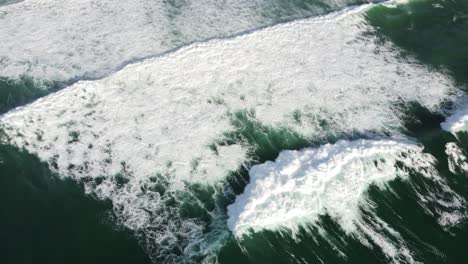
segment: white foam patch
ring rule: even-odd
[[[309,5],[296,5],[292,2],[284,1],[252,0],[222,1],[210,0],[160,1],[148,0],[102,0],[98,1],[90,0],[28,0],[17,4],[0,7],[0,76],[16,78],[21,75],[25,75],[43,80],[62,81],[79,78],[96,78],[118,69],[123,63],[161,53],[191,42],[230,35],[268,25],[279,21],[320,14],[351,4],[354,0],[328,0]]]
[[[101,179],[101,184],[86,182],[87,191],[94,193],[101,199],[111,199],[118,216],[127,227],[146,234],[146,242],[157,250],[166,249],[200,240],[203,227],[190,220],[181,220],[176,210],[165,207],[166,195],[142,190],[145,185],[152,185],[151,176],[164,175],[169,191],[184,190],[186,184],[196,183],[213,184],[223,179],[227,173],[240,167],[252,147],[242,142],[229,145],[212,145],[227,139],[224,133],[239,129],[233,126],[228,114],[239,111],[253,111],[259,123],[275,128],[287,128],[305,137],[317,139],[344,133],[398,133],[402,127],[398,105],[415,101],[423,106],[433,110],[452,93],[452,82],[442,75],[411,61],[405,61],[398,57],[398,51],[393,45],[378,43],[367,34],[371,29],[357,12],[363,8],[348,10],[327,16],[276,26],[227,40],[215,40],[186,47],[166,56],[131,65],[105,79],[94,81],[83,81],[3,116],[1,120],[14,144],[36,154],[60,174],[80,180]],[[126,31],[133,31],[121,20],[115,22]],[[39,6],[50,5],[49,1],[38,2],[27,1]],[[128,182],[119,183],[117,174],[124,175]],[[155,225],[163,226],[156,233],[153,229]],[[391,168],[385,163],[381,163],[385,170]],[[95,3],[97,9],[106,4]],[[134,38],[136,44],[144,40]],[[90,34],[96,31],[89,27]]]
[[[461,148],[459,148],[457,144],[453,142],[450,142],[446,144],[446,148],[445,153],[446,153],[448,157],[448,161],[449,169],[452,173],[456,174],[461,172],[464,173],[468,173],[468,159]]]
[[[443,129],[455,135],[459,132],[464,132],[468,131],[468,104],[465,103],[457,108],[443,123],[441,123],[442,130]]]
[[[236,202],[228,207],[228,227],[240,238],[251,233],[267,229],[272,230],[289,230],[294,234],[307,225],[319,224],[319,217],[326,214],[332,217],[344,231],[357,237],[365,245],[372,247],[371,242],[379,246],[386,255],[395,262],[414,262],[411,252],[400,234],[372,212],[372,206],[366,199],[366,193],[370,185],[375,185],[383,189],[388,182],[396,178],[407,179],[411,171],[438,182],[437,186],[444,186],[442,191],[422,195],[417,192],[423,204],[432,203],[423,207],[432,215],[438,217],[441,225],[457,224],[463,214],[464,200],[449,190],[434,168],[435,160],[431,155],[423,153],[423,148],[405,140],[386,139],[388,140],[363,140],[349,141],[341,140],[334,144],[328,144],[315,148],[310,148],[297,151],[283,151],[274,162],[269,161],[252,167],[249,172],[250,180],[243,193],[236,197]],[[368,215],[360,215],[363,208]],[[445,200],[441,200],[442,194],[446,195]]]

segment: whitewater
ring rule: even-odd
[[[57,81],[66,82],[79,80],[100,78],[136,61],[170,52],[177,48],[194,42],[233,35],[289,20],[328,13],[346,6],[368,1],[341,0],[319,1],[304,5],[298,5],[281,1],[250,0],[230,1],[228,5],[212,0],[184,1],[163,1],[141,0],[124,1],[110,0],[99,1],[87,0],[66,0],[62,1],[44,0],[7,1],[3,4],[10,4],[3,7],[0,0],[0,39],[0,76],[4,77],[17,78],[25,76],[33,78],[37,81]]]
[[[85,191],[101,200],[111,200],[117,224],[130,228],[155,262],[193,262],[201,257],[210,260],[232,233],[240,242],[255,232],[274,230],[292,235],[305,225],[319,226],[319,217],[328,214],[348,233],[370,248],[376,245],[393,262],[417,262],[413,252],[399,233],[374,214],[372,206],[366,199],[368,187],[376,185],[385,190],[393,179],[410,180],[410,174],[417,174],[440,187],[428,193],[418,193],[422,207],[436,217],[442,227],[455,226],[466,218],[465,200],[450,189],[436,169],[436,160],[415,140],[404,135],[408,107],[415,103],[434,112],[443,112],[443,103],[456,100],[461,96],[454,81],[444,73],[423,65],[410,56],[402,58],[398,47],[373,35],[374,30],[366,21],[362,13],[374,5],[353,6],[325,15],[269,26],[281,20],[258,18],[257,6],[243,0],[226,10],[211,1],[195,2],[172,21],[156,20],[168,12],[153,1],[140,0],[127,3],[83,1],[84,5],[75,5],[73,1],[26,1],[0,8],[0,35],[16,40],[0,42],[0,75],[15,78],[26,76],[39,79],[65,81],[86,79],[2,115],[0,121],[9,143],[36,155],[61,177],[70,178],[84,185]],[[231,137],[249,129],[251,122],[259,133],[266,133],[263,128],[286,131],[313,146],[299,150],[282,151],[275,160],[256,165],[255,151],[259,147],[244,137]],[[249,169],[250,182],[225,210],[219,197],[234,196],[226,182],[229,176],[243,169]],[[451,158],[451,171],[468,170],[467,160],[454,142],[447,145],[446,152]],[[452,133],[466,128],[466,110],[461,110],[441,125]],[[206,219],[185,217],[179,209],[187,203],[196,204]],[[209,194],[208,203],[199,199],[194,186]],[[335,1],[328,8],[348,5],[352,1]],[[25,41],[40,38],[40,45]],[[76,14],[73,19],[64,19],[69,12]],[[173,26],[183,33],[167,32]],[[316,9],[314,14],[324,14],[325,10]],[[235,35],[229,38],[215,38],[222,35]],[[224,17],[237,18],[226,23]],[[29,43],[20,47],[15,41]],[[206,16],[205,11],[219,16]],[[192,24],[208,26],[196,28]]]
[[[320,226],[319,216],[327,214],[334,218],[347,233],[355,235],[365,245],[372,247],[372,242],[380,247],[391,261],[397,263],[405,262],[416,263],[409,248],[400,234],[372,213],[373,205],[366,200],[366,192],[371,184],[383,189],[390,189],[386,184],[397,177],[408,180],[411,170],[438,183],[451,198],[449,202],[443,202],[441,193],[419,194],[422,201],[435,200],[451,211],[440,211],[434,214],[442,225],[456,225],[465,217],[464,213],[465,200],[449,189],[435,169],[435,158],[423,152],[421,147],[405,139],[386,139],[384,140],[373,140],[339,141],[334,144],[326,144],[317,148],[311,148],[298,151],[282,151],[275,161],[253,166],[250,170],[250,182],[246,187],[244,193],[237,197],[235,203],[228,207],[228,226],[240,238],[248,233],[265,229],[279,230],[288,233],[297,233],[301,228],[309,230],[308,225],[316,223],[318,230],[311,230],[314,234],[326,236],[327,231]],[[366,221],[361,213],[361,209],[370,212],[372,221]]]

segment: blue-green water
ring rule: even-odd
[[[234,111],[228,114],[233,130],[224,133],[224,137],[210,146],[215,153],[223,147],[242,143],[249,146],[249,162],[244,163],[237,171],[228,173],[223,181],[216,184],[186,182],[186,192],[170,189],[171,175],[155,174],[149,185],[142,185],[142,193],[160,196],[165,205],[145,214],[150,216],[150,226],[140,229],[131,229],[135,225],[122,223],[120,208],[113,206],[113,199],[102,199],[93,192],[86,194],[87,186],[99,186],[109,176],[114,177],[118,190],[125,189],[134,176],[130,173],[126,174],[93,176],[72,179],[57,172],[60,165],[53,160],[41,160],[36,153],[31,153],[15,145],[15,139],[23,136],[10,132],[9,123],[3,124],[0,142],[0,226],[0,251],[3,263],[285,263],[409,263],[413,261],[425,263],[466,263],[468,239],[468,224],[465,218],[453,225],[442,226],[436,214],[447,210],[452,213],[453,208],[443,205],[440,201],[450,202],[452,197],[444,186],[464,199],[468,199],[468,172],[450,170],[446,150],[446,143],[454,142],[468,154],[468,135],[462,131],[456,136],[441,129],[440,124],[446,119],[443,113],[430,110],[416,102],[401,105],[395,103],[394,108],[402,112],[403,128],[400,129],[403,136],[412,138],[424,147],[424,152],[432,155],[437,161],[435,169],[446,186],[424,177],[418,171],[409,169],[409,180],[398,178],[389,182],[388,187],[383,189],[373,185],[367,191],[367,199],[372,206],[371,212],[364,207],[359,209],[364,223],[374,227],[380,219],[392,229],[377,228],[377,233],[389,237],[392,244],[400,245],[395,232],[411,252],[411,258],[391,258],[382,249],[377,240],[369,239],[367,246],[356,234],[347,232],[336,218],[325,213],[295,231],[269,229],[257,230],[248,236],[236,237],[227,226],[228,215],[227,207],[236,201],[236,195],[241,195],[249,182],[248,171],[252,165],[274,160],[281,151],[311,147],[316,148],[326,143],[334,143],[341,139],[351,140],[390,136],[391,132],[357,131],[327,134],[323,137],[308,137],[289,129],[262,124],[254,111]],[[458,91],[464,93],[468,84],[468,2],[461,0],[414,0],[396,5],[376,5],[364,11],[363,16],[371,29],[366,34],[376,37],[382,46],[393,44],[401,61],[410,58],[432,70],[436,70],[453,79]],[[73,81],[63,79],[40,81],[32,77],[1,77],[0,82],[0,112],[4,113],[18,106],[24,105],[64,87]],[[262,16],[275,18],[275,23],[332,12],[335,6],[315,1],[273,2]],[[159,241],[163,229],[176,233],[174,240]],[[200,228],[201,232],[195,237],[173,231]],[[48,130],[40,132],[31,144],[47,141]],[[334,125],[328,120],[319,120],[320,127],[325,131]],[[296,111],[292,117],[300,124],[309,120]],[[71,134],[68,145],[79,143],[81,134]],[[432,194],[436,199],[422,203],[420,194]],[[443,110],[451,110],[455,102],[448,100],[443,103]],[[215,104],[224,105],[223,99],[211,99]],[[194,172],[200,166],[196,160],[191,164]],[[86,146],[90,149],[103,147],[95,144]],[[168,214],[168,218],[161,220],[156,216]],[[466,215],[463,205],[458,211]],[[194,223],[193,227],[186,227],[187,223]],[[204,242],[192,243],[196,239]]]

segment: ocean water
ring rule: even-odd
[[[0,2],[0,187],[0,258],[2,263],[466,263],[468,239],[468,102],[468,1],[460,0],[354,1],[350,0],[170,1],[73,1],[27,0]]]

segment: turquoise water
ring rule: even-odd
[[[222,180],[212,183],[207,179],[195,183],[188,178],[181,180],[183,188],[175,188],[177,162],[167,162],[167,170],[154,169],[154,173],[135,190],[131,185],[138,172],[131,172],[132,160],[117,161],[122,168],[117,174],[96,176],[91,169],[96,164],[106,168],[120,157],[114,141],[101,146],[98,134],[90,145],[85,140],[94,130],[87,131],[84,127],[117,125],[105,118],[93,117],[94,106],[107,99],[103,96],[84,106],[97,123],[87,123],[77,118],[75,123],[61,124],[60,115],[48,116],[47,105],[25,114],[24,122],[3,120],[0,150],[0,180],[3,188],[0,194],[0,228],[2,263],[391,263],[465,263],[468,229],[466,205],[452,206],[453,198],[468,199],[468,173],[461,169],[451,170],[445,145],[454,141],[464,153],[468,153],[468,135],[463,131],[455,135],[440,128],[448,113],[427,108],[420,102],[392,102],[391,109],[400,113],[402,124],[397,133],[390,129],[382,131],[335,131],[335,120],[326,119],[328,108],[315,117],[316,128],[326,132],[316,136],[282,126],[266,124],[262,120],[262,111],[225,111],[231,128],[207,147],[219,156],[225,146],[248,146],[246,162],[225,174]],[[282,151],[318,148],[327,143],[336,144],[340,140],[377,139],[396,136],[410,138],[424,147],[424,152],[433,156],[436,161],[434,166],[439,180],[424,177],[424,172],[397,161],[395,165],[408,173],[408,179],[398,178],[389,181],[383,189],[374,184],[367,188],[364,201],[358,208],[362,227],[372,227],[374,231],[363,234],[350,232],[337,217],[326,211],[313,220],[307,220],[293,231],[283,227],[277,228],[252,229],[249,235],[238,236],[226,225],[230,217],[228,209],[252,182],[248,173],[252,166],[275,160]],[[415,67],[428,67],[428,72],[439,71],[452,80],[458,93],[465,93],[468,83],[468,2],[461,0],[415,0],[397,4],[387,3],[375,5],[361,12],[365,24],[369,26],[362,38],[375,37],[380,46],[392,45],[400,61],[411,60]],[[45,81],[29,76],[27,70],[21,78],[7,76],[0,78],[0,113],[5,113],[20,105],[27,109],[29,103],[63,88],[80,76]],[[326,1],[272,1],[260,6],[262,20],[247,30],[252,30],[272,24],[329,13],[344,8]],[[80,148],[81,142],[88,149],[108,148],[104,163],[96,163],[91,153],[82,165],[72,153]],[[411,252],[411,258],[399,253],[393,260],[379,241],[370,237],[376,234],[381,235],[401,252],[406,248]],[[295,125],[305,127],[312,119],[298,109],[290,115]],[[450,225],[440,225],[440,216],[443,212],[459,214],[460,220]],[[61,134],[50,130],[56,122],[58,127],[68,126],[72,128],[66,142],[59,140]],[[203,156],[191,160],[190,166],[193,177],[204,168]],[[175,30],[174,35],[182,34],[181,41],[173,41],[170,48],[193,41],[190,34]],[[442,101],[442,110],[450,111],[462,97]],[[70,160],[57,155],[47,160],[48,150],[62,150],[62,145]],[[230,98],[207,98],[209,105],[228,105]],[[110,183],[117,185],[104,195],[97,189]],[[70,100],[71,116],[82,114]],[[37,124],[38,129],[32,138],[26,133]],[[435,88],[429,85],[419,93],[426,93]],[[54,109],[54,96],[43,99],[49,101]],[[189,153],[198,149],[187,143]],[[62,100],[70,97],[60,97],[56,107],[61,107]],[[119,107],[113,100],[106,107]],[[133,130],[146,129],[142,126],[131,126]],[[128,205],[143,208],[134,212]],[[147,81],[137,80],[137,88]],[[170,16],[185,16],[181,11]],[[312,56],[310,51],[303,51],[304,56]],[[219,85],[231,80],[218,80]],[[124,199],[136,199],[126,204]],[[375,51],[375,57],[384,56]],[[405,71],[396,75],[404,77]],[[150,199],[139,200],[133,196]],[[135,218],[130,213],[139,212]],[[111,134],[121,132],[114,129]]]

